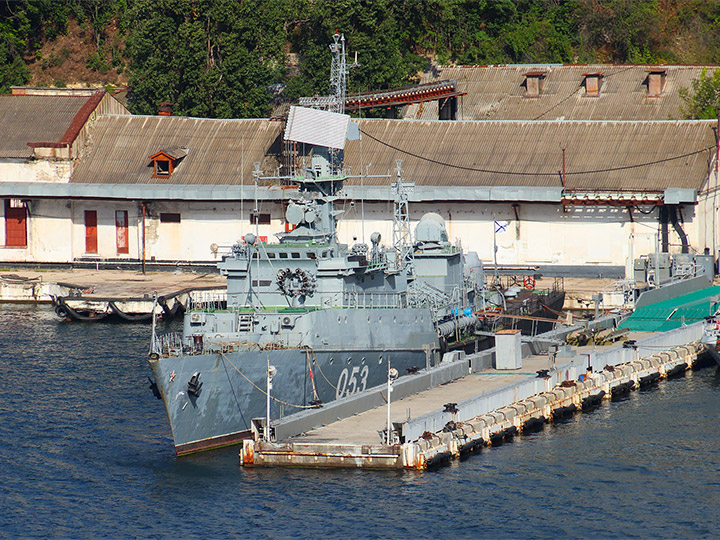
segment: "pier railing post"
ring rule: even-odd
[[[387,444],[389,447],[392,443],[392,435],[391,412],[391,393],[393,388],[392,385],[393,381],[397,379],[399,374],[395,368],[390,368],[390,357],[388,354],[388,368],[387,391]]]

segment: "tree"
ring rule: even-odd
[[[685,118],[690,119],[713,119],[717,118],[720,105],[720,69],[716,69],[711,76],[707,74],[707,69],[703,69],[699,77],[691,82],[691,89],[685,88],[681,88],[678,92],[685,105],[681,106],[681,111]]]
[[[67,22],[68,6],[69,0],[56,2],[49,0],[27,0],[23,2],[14,3],[6,2],[0,3],[0,93],[7,93],[12,85],[25,85],[30,78],[30,74],[22,55],[34,54],[44,36],[53,38],[65,30]]]
[[[128,10],[126,24],[133,31],[127,41],[132,71],[130,79],[131,91],[129,99],[132,112],[142,114],[156,114],[159,103],[166,101],[172,103],[175,114],[203,117],[266,117],[269,112],[269,86],[280,79],[284,65],[283,1],[265,2],[261,0],[247,0],[243,2],[218,2],[210,0],[139,0]]]

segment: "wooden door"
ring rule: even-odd
[[[5,200],[5,223],[6,239],[5,243],[6,247],[27,247],[26,213],[26,207],[21,203],[17,206],[13,206],[10,200]]]
[[[97,245],[97,211],[93,210],[87,210],[84,212],[85,224],[85,237],[86,245],[85,252],[95,254],[98,252]]]
[[[128,212],[124,210],[116,210],[116,236],[117,254],[129,254],[128,228]]]

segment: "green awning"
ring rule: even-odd
[[[715,286],[698,290],[691,293],[636,309],[633,314],[617,326],[635,331],[661,332],[677,328],[684,324],[690,324],[701,320],[706,317],[714,314],[720,306],[720,287]]]

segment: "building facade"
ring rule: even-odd
[[[718,252],[717,122],[679,120],[677,89],[694,71],[678,67],[652,72],[644,67],[611,66],[464,68],[497,90],[490,120],[358,120],[361,139],[347,142],[343,160],[350,176],[336,205],[343,211],[337,233],[343,243],[368,242],[371,232],[380,232],[385,243],[392,242],[393,190],[399,164],[403,180],[409,183],[410,220],[414,225],[426,211],[444,216],[450,236],[487,263],[564,269],[578,266],[619,273],[641,254],[656,251]],[[56,124],[31,115],[31,105],[16,115],[35,129],[0,151],[0,195],[6,204],[0,235],[6,241],[0,255],[5,262],[68,263],[96,262],[171,265],[216,263],[227,248],[250,231],[269,241],[288,226],[283,215],[293,187],[271,177],[282,176],[290,160],[301,165],[310,161],[307,149],[283,144],[283,122],[268,120],[217,120],[160,116],[132,116],[108,95],[80,96]],[[467,83],[464,108],[489,94]],[[526,118],[538,112],[538,101],[554,110],[549,119]],[[8,102],[20,96],[0,96],[0,116],[8,114]],[[521,89],[508,91],[497,81],[509,79]],[[561,96],[571,88],[583,95]],[[574,80],[582,70],[581,84]]]

